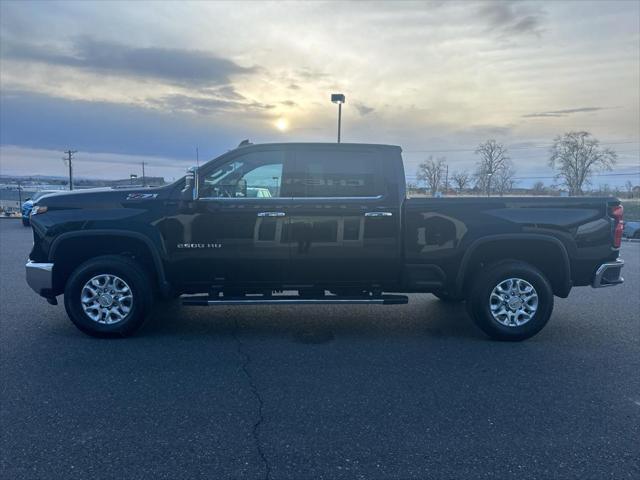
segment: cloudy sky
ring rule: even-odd
[[[419,162],[430,155],[447,157],[453,171],[473,168],[474,149],[480,141],[493,137],[509,146],[522,186],[551,173],[546,164],[548,146],[555,135],[571,130],[588,130],[619,153],[617,172],[638,172],[640,163],[640,1],[429,2],[276,2],[28,2],[0,1],[0,157],[2,174],[65,175],[61,152],[69,147],[79,151],[75,167],[78,176],[120,178],[139,172],[141,161],[147,162],[147,174],[176,178],[195,161],[196,145],[202,160],[213,158],[248,138],[255,142],[290,141],[335,141],[336,108],[329,100],[330,92],[343,92],[348,99],[343,111],[343,141],[399,144],[404,148],[407,174],[411,179]],[[628,176],[595,177],[594,183],[624,183]]]

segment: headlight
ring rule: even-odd
[[[41,214],[47,212],[48,208],[47,206],[41,205],[37,205],[33,207],[31,211],[31,215]]]

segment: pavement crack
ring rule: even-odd
[[[233,336],[236,341],[237,351],[242,360],[241,368],[248,381],[249,386],[252,393],[257,401],[258,405],[257,417],[252,428],[252,434],[256,447],[258,453],[265,467],[265,471],[264,480],[270,480],[271,476],[271,466],[262,447],[259,436],[259,429],[265,420],[263,412],[264,402],[251,373],[249,367],[251,363],[251,357],[244,347],[245,346],[240,339],[239,334],[240,327],[237,319],[235,322],[235,328],[233,332]]]

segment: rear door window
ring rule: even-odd
[[[287,194],[293,197],[374,197],[384,194],[381,159],[378,155],[363,151],[336,151],[324,150],[318,150],[300,151],[296,153],[296,160],[290,177],[285,179]]]

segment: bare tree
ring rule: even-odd
[[[512,189],[515,171],[506,149],[503,144],[497,142],[492,139],[480,144],[475,153],[481,157],[477,164],[475,173],[476,185],[490,197],[492,188],[498,181],[503,194],[507,187]]]
[[[495,185],[495,189],[502,197],[505,193],[509,193],[514,187],[516,183],[515,178],[515,171],[512,165],[508,164],[505,168],[500,169],[497,173],[493,175],[492,183]]]
[[[441,157],[435,160],[431,155],[429,159],[418,165],[417,178],[420,181],[424,181],[432,197],[435,196],[441,186],[442,186],[446,168],[446,157]]]
[[[538,182],[535,182],[532,188],[532,191],[533,195],[543,195],[545,192],[545,187],[544,182],[540,181],[536,181]]]
[[[625,188],[627,192],[627,197],[629,198],[633,198],[633,183],[629,180],[628,179],[625,183]]]
[[[455,172],[452,176],[452,181],[457,188],[459,195],[466,188],[470,185],[471,181],[471,176],[466,172]]]
[[[569,132],[555,138],[550,151],[549,165],[553,168],[558,170],[557,176],[569,190],[569,195],[583,195],[583,185],[590,183],[590,179],[594,170],[611,170],[617,159],[617,155],[612,149],[600,147],[599,142],[590,133],[583,131]]]

